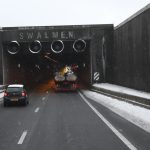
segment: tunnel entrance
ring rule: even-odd
[[[2,38],[3,58],[3,83],[6,84],[18,83],[22,83],[26,85],[31,88],[31,87],[40,85],[42,83],[53,81],[55,73],[67,66],[76,68],[75,73],[77,76],[79,83],[82,84],[90,85],[96,82],[104,82],[106,79],[107,64],[109,66],[106,56],[106,50],[108,55],[112,47],[113,31],[113,25],[92,25],[90,26],[58,26],[52,27],[29,27],[3,28]]]
[[[36,54],[31,52],[32,53],[28,52],[25,53],[26,49],[29,45],[29,43],[20,43],[19,45],[22,52],[18,53],[14,52],[17,50],[18,44],[13,44],[9,42],[4,43],[3,48],[4,46],[6,65],[11,66],[7,71],[7,80],[8,84],[17,83],[22,83],[30,87],[31,86],[36,86],[39,84],[47,82],[54,79],[54,77],[55,73],[63,69],[65,66],[76,67],[76,72],[79,81],[82,77],[82,73],[86,71],[85,70],[86,65],[90,62],[90,53],[89,49],[90,45],[90,40],[85,40],[86,44],[85,46],[82,46],[82,42],[77,43],[75,46],[76,47],[81,51],[77,52],[75,48],[73,48],[74,44],[74,41],[67,40],[69,41],[64,41],[64,47],[62,51],[63,52],[57,52],[53,51],[56,50],[54,49],[59,50],[59,46],[61,47],[60,43],[59,42],[53,43],[55,42],[41,42],[42,48],[43,48],[41,52]],[[33,49],[38,45],[34,44],[36,45],[32,45],[32,49]],[[50,49],[51,44],[54,44],[53,49],[52,48]],[[49,49],[48,47],[46,48],[47,45],[49,45]],[[12,50],[12,52],[9,51]]]

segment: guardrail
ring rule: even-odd
[[[113,91],[106,89],[101,88],[93,86],[92,85],[91,90],[107,96],[118,99],[119,100],[125,101],[129,103],[133,103],[132,104],[144,107],[150,109],[150,99],[145,98],[132,95],[127,94],[114,91]]]

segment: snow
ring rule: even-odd
[[[4,95],[4,91],[3,93],[4,90],[3,89],[4,85],[0,85],[0,101],[1,101]]]
[[[0,102],[1,100],[4,95],[3,91],[2,94],[0,91]]]
[[[142,107],[133,105],[123,101],[120,101],[114,98],[111,98],[95,92],[83,90],[83,94],[87,96],[89,98],[99,103],[108,108],[117,114],[131,122],[139,127],[143,129],[149,133],[150,133],[150,110]],[[124,88],[119,89],[117,85],[118,90],[123,91]],[[114,88],[115,90],[115,87]]]
[[[135,96],[143,98],[150,99],[150,93],[140,91],[132,89],[125,87],[120,86],[107,83],[103,83],[99,84],[93,84],[93,87],[96,87],[106,89],[112,91],[126,94]]]

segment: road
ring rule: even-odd
[[[12,106],[4,108],[2,102],[0,102],[0,150],[130,150],[128,149],[137,150],[150,150],[149,138],[150,140],[150,135],[143,130],[124,119],[119,116],[101,105],[89,99],[84,97],[77,92],[69,93],[57,93],[50,91],[48,92],[39,92],[41,93],[34,92],[30,93],[30,103],[27,107],[21,106]]]

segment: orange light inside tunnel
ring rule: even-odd
[[[44,93],[48,91],[53,91],[55,88],[55,84],[54,79],[50,79],[52,80],[49,80],[46,82],[39,85],[38,84],[38,88],[35,90],[40,93]]]
[[[63,75],[71,70],[71,68],[67,66],[66,66],[60,70],[61,75]]]

